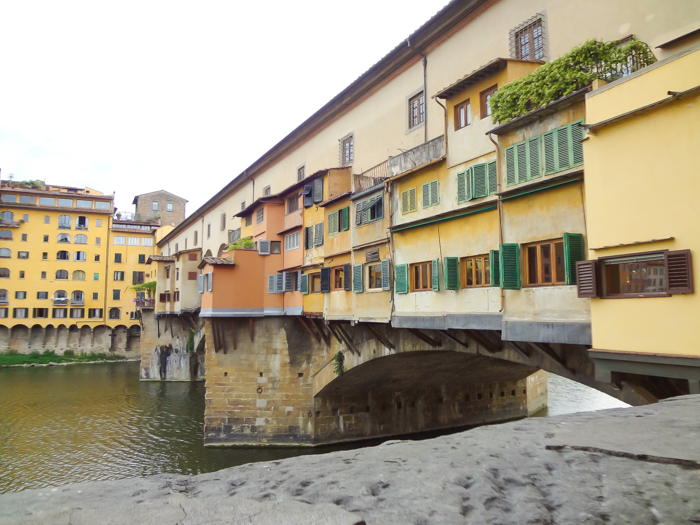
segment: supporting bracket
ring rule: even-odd
[[[335,327],[348,348],[354,353],[360,357],[360,352],[354,345],[349,335],[348,335],[340,324],[336,324]]]
[[[310,317],[309,321],[312,326],[315,330],[319,332],[320,336],[323,340],[323,341],[330,350],[331,343],[330,336],[324,331],[322,322],[317,323],[315,319],[311,318]]]
[[[378,330],[370,323],[367,323],[363,325],[374,334],[375,338],[385,346],[391,350],[395,350],[394,344],[390,341]]]
[[[448,339],[464,347],[465,348],[469,348],[468,343],[469,342],[463,342],[456,337],[451,334],[446,330],[440,330],[441,333]]]
[[[317,333],[314,332],[311,328],[307,322],[306,318],[299,316],[301,317],[297,317],[298,320],[306,330],[316,341],[320,343],[320,339]]]
[[[418,338],[422,340],[434,348],[440,347],[441,345],[439,341],[427,335],[416,329],[409,328],[408,331]]]
[[[558,355],[548,343],[530,342],[528,344],[536,350],[542,354],[550,358],[566,370],[571,373],[575,372],[567,367],[565,361],[561,358]]]

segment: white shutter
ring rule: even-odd
[[[269,255],[270,253],[270,241],[260,239],[258,242],[258,253],[261,255]]]
[[[268,294],[272,294],[276,293],[276,276],[275,274],[271,274],[269,275],[268,276],[268,287],[267,292]]]
[[[293,274],[292,272],[288,272],[284,271],[282,275],[283,275],[283,284],[284,282],[283,291],[286,292],[292,292],[293,290],[293,286],[292,288],[293,282]]]
[[[284,276],[282,273],[280,273],[276,275],[276,293],[282,293],[285,291],[285,287]]]
[[[213,289],[213,272],[211,272],[207,275],[209,276],[207,284],[207,290],[211,292]]]
[[[197,278],[198,282],[198,291],[199,293],[203,293],[204,291],[204,283],[203,281],[204,277],[201,273]]]

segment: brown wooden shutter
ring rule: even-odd
[[[584,260],[576,262],[576,267],[577,279],[576,279],[578,295],[579,298],[592,298],[599,297],[598,290],[598,282],[597,260]]]
[[[668,292],[671,294],[689,294],[694,292],[692,273],[692,260],[690,250],[680,250],[676,251],[670,251],[666,252],[666,273],[668,281]]]

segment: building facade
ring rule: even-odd
[[[138,220],[146,221],[152,219],[159,219],[162,225],[176,226],[185,220],[186,212],[186,206],[187,200],[164,190],[152,192],[135,196],[133,202],[135,208],[134,217],[129,217]]]

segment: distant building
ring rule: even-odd
[[[162,225],[176,226],[185,220],[185,208],[188,201],[169,192],[162,190],[148,193],[135,196],[133,202],[135,206],[135,212],[137,220],[147,220],[155,217],[159,217]]]

